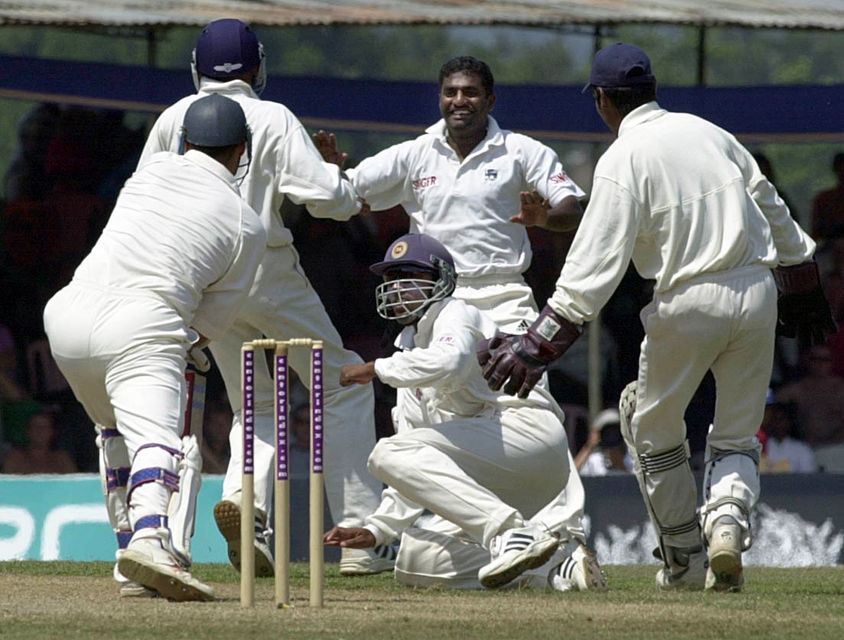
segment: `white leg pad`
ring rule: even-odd
[[[201,473],[202,463],[200,445],[195,435],[190,435],[182,438],[182,457],[179,463],[178,471],[179,479],[179,488],[171,494],[167,512],[173,549],[185,567],[190,567],[192,561],[191,550],[191,539],[194,533],[196,510],[196,504],[201,484]]]
[[[130,520],[134,532],[140,519],[150,516],[163,516],[167,513],[171,495],[179,486],[179,468],[181,453],[164,445],[151,444],[138,448],[133,461],[127,498]]]
[[[657,533],[660,548],[666,558],[664,545],[679,548],[691,548],[701,544],[699,519],[696,513],[697,494],[694,477],[688,461],[689,455],[688,443],[684,442],[673,448],[665,451],[644,453],[638,451],[632,431],[631,424],[635,408],[636,382],[623,390],[619,408],[621,416],[621,432],[634,463],[634,471],[648,512]]]
[[[117,538],[118,548],[122,549],[126,547],[131,536],[131,529],[127,499],[127,488],[130,472],[131,463],[124,439],[116,429],[95,425],[97,434],[96,440],[99,456],[99,470],[102,488],[109,520]]]

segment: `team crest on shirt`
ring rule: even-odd
[[[550,182],[555,183],[561,183],[568,182],[569,178],[565,172],[562,171],[550,177]]]
[[[484,180],[487,182],[492,182],[497,180],[498,174],[498,170],[494,169],[486,169],[484,176]]]
[[[400,241],[395,244],[391,250],[390,255],[392,259],[398,259],[402,257],[407,253],[408,249],[408,245],[406,241]]]

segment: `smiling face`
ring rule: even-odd
[[[439,97],[440,111],[450,135],[454,138],[484,137],[487,126],[487,117],[495,104],[495,94],[487,92],[483,85],[481,77],[473,73],[459,71],[443,78],[440,88]]]

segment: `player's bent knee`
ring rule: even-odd
[[[396,458],[396,448],[390,438],[385,438],[378,441],[369,456],[367,463],[367,468],[372,475],[385,483],[390,484],[387,478],[391,478],[400,472],[400,465]]]

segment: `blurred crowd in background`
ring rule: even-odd
[[[0,473],[57,473],[97,471],[98,462],[92,425],[53,362],[43,333],[42,310],[48,298],[68,281],[101,232],[124,181],[134,172],[146,132],[125,125],[123,113],[39,104],[20,121],[18,153],[4,176],[0,216]],[[823,346],[801,351],[795,341],[778,339],[768,404],[759,436],[763,446],[762,472],[844,472],[844,152],[818,159],[818,172],[831,171],[830,188],[815,195],[807,229],[820,244],[816,257],[833,314],[842,329]],[[346,223],[314,219],[301,207],[289,206],[282,213],[294,236],[304,269],[348,347],[370,361],[391,348],[371,295],[377,281],[367,266],[381,259],[390,242],[407,231],[408,221],[402,208],[356,217]],[[617,400],[624,385],[636,376],[642,330],[638,311],[651,299],[650,282],[641,279],[631,267],[601,317],[602,396],[607,409],[590,420],[588,406],[588,337],[581,338],[548,372],[551,391],[566,411],[570,445],[583,475],[629,472],[629,463],[618,428]],[[220,377],[213,369],[209,378],[203,445],[204,473],[224,473],[227,463],[231,412]],[[553,289],[573,234],[556,234],[531,227],[533,263],[526,277],[541,308]],[[693,468],[702,469],[705,437],[714,410],[714,382],[708,377],[701,385],[686,415]],[[297,457],[306,461],[307,435],[308,393],[294,380],[291,420],[294,473]],[[392,433],[389,415],[394,399],[391,389],[376,382],[376,429],[379,437]],[[756,155],[761,169],[776,185],[774,169],[763,155]]]

